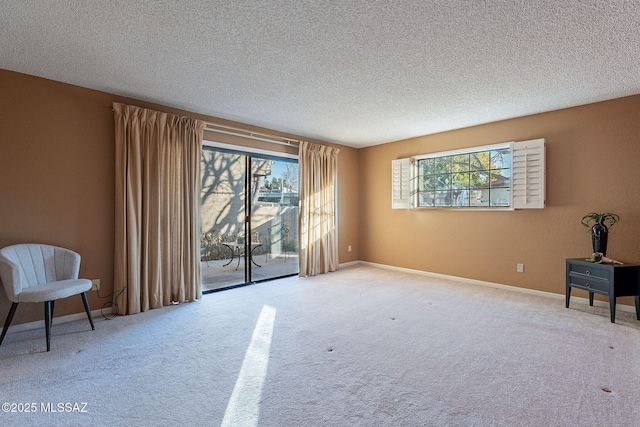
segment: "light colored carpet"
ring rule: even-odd
[[[173,426],[258,425],[266,426],[640,426],[640,324],[630,312],[618,312],[616,324],[610,324],[608,309],[573,302],[567,310],[562,300],[358,265],[309,279],[290,278],[207,295],[199,302],[178,305],[112,320],[96,319],[96,331],[91,331],[86,320],[53,326],[51,352],[45,352],[44,330],[9,333],[0,349],[0,389],[3,402],[21,404],[36,403],[36,413],[0,413],[1,426]],[[41,409],[56,408],[58,403],[86,403],[85,413],[45,412]]]

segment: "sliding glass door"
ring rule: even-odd
[[[202,162],[201,227],[201,280],[203,292],[281,277],[298,273],[298,262],[297,223],[298,213],[297,160],[264,155],[250,154],[204,147]]]

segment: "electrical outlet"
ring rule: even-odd
[[[520,263],[518,263],[517,266],[517,272],[522,273],[524,273],[524,264]]]
[[[348,245],[348,252],[351,252],[352,250],[352,246],[350,245]]]
[[[100,288],[100,279],[93,279],[92,282],[92,286],[91,290],[99,290]]]

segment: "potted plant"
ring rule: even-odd
[[[612,213],[598,213],[592,212],[582,217],[581,224],[588,228],[592,237],[593,253],[601,253],[606,256],[608,236],[609,229],[619,221],[619,215]]]

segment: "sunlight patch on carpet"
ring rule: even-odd
[[[253,333],[252,339],[248,348],[221,425],[222,427],[239,426],[249,427],[258,425],[259,415],[259,405],[263,386],[266,376],[276,311],[272,306],[264,305]]]

